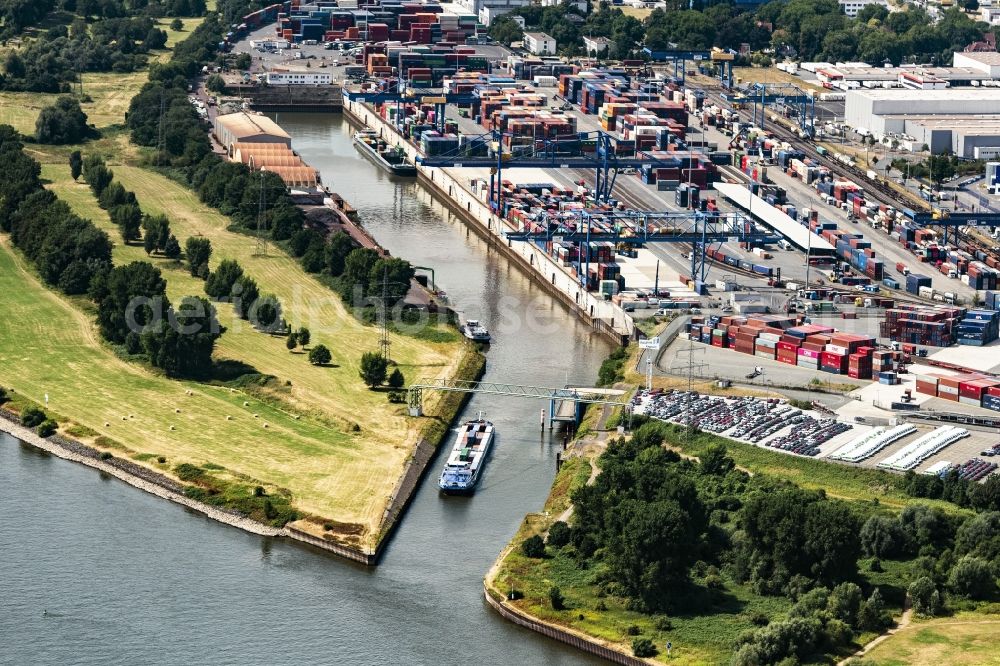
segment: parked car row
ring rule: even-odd
[[[820,445],[852,429],[851,425],[832,418],[816,418],[779,400],[747,397],[728,398],[683,391],[655,392],[650,393],[642,392],[633,399],[633,411],[658,419],[694,427],[700,430],[756,444],[764,443],[769,447],[801,455],[814,456],[820,452]],[[770,441],[765,440],[784,431],[785,433]]]
[[[792,419],[793,429],[787,434],[767,442],[767,446],[804,456],[817,456],[820,452],[820,445],[847,431],[853,429],[851,425],[831,419],[818,419],[805,415],[801,415]]]

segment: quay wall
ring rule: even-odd
[[[500,615],[508,621],[552,639],[568,644],[575,648],[602,658],[612,663],[624,666],[648,666],[649,662],[603,645],[582,635],[570,632],[539,620],[504,602],[504,600],[495,598],[488,586],[484,586],[484,597],[488,604]]]
[[[417,165],[417,170],[421,182],[447,201],[450,207],[475,231],[490,241],[491,245],[515,261],[552,294],[575,311],[580,318],[587,322],[597,331],[611,339],[617,344],[625,344],[636,335],[633,319],[620,307],[588,291],[563,267],[532,242],[513,242],[504,237],[505,232],[517,230],[491,211],[487,203],[474,194],[468,181],[459,179],[456,171]],[[379,132],[382,137],[404,149],[409,159],[415,162],[420,152],[392,126],[366,105],[357,101],[345,99],[343,109],[346,115],[356,122]]]

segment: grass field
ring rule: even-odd
[[[147,81],[148,73],[144,70],[130,73],[100,72],[91,72],[82,74],[83,92],[93,100],[81,103],[81,107],[88,117],[88,121],[99,130],[124,123],[124,117],[131,99]],[[0,124],[9,124],[25,135],[33,135],[37,118],[43,108],[52,105],[59,94],[9,92],[0,92]],[[167,33],[167,48],[150,54],[150,61],[164,61],[169,58],[170,48],[187,37],[202,22],[204,18],[183,18],[184,30],[177,33],[169,29],[170,19],[161,19],[158,26]]]
[[[223,258],[235,258],[262,288],[279,296],[290,324],[310,326],[313,344],[324,343],[333,351],[332,367],[312,367],[303,353],[288,353],[283,338],[261,334],[231,315],[231,305],[219,304],[220,319],[227,330],[217,344],[217,357],[237,359],[278,380],[271,397],[291,413],[307,415],[315,425],[325,424],[327,444],[317,447],[315,442],[289,442],[278,460],[242,435],[220,437],[217,429],[198,437],[146,433],[136,439],[123,432],[105,432],[106,413],[96,418],[74,405],[59,408],[67,416],[142,453],[152,453],[179,460],[212,462],[291,489],[297,508],[342,523],[358,523],[373,531],[380,520],[386,501],[423,423],[404,416],[405,406],[388,404],[384,393],[366,390],[357,375],[360,353],[376,348],[377,331],[358,322],[331,291],[303,271],[295,260],[275,249],[269,257],[253,257],[254,240],[225,230],[229,220],[201,204],[193,193],[159,174],[137,167],[114,165],[115,178],[135,193],[145,213],[165,213],[181,243],[189,236],[202,235],[212,240],[214,266]],[[115,240],[114,263],[148,259],[141,247],[121,244],[120,236],[85,184],[73,182],[63,164],[45,164],[42,172],[50,187],[80,215],[91,219]],[[433,343],[392,335],[392,354],[409,382],[451,375],[461,357],[455,334],[450,342]],[[203,295],[204,282],[190,276],[186,269],[169,260],[153,258],[167,279],[169,297],[175,301],[185,295]],[[38,371],[35,362],[0,370],[2,380],[39,401],[43,388],[31,378]],[[433,415],[437,397],[428,395],[424,407]],[[150,377],[174,392],[173,382]],[[88,369],[74,374],[89,380],[94,374]],[[72,377],[62,377],[55,383],[73,386]],[[361,433],[345,434],[355,422]],[[219,423],[223,429],[235,428],[235,422]],[[135,404],[130,411],[145,411]],[[167,423],[159,420],[157,430]]]
[[[875,647],[865,656],[864,663],[879,666],[927,666],[954,665],[983,666],[1000,664],[1000,654],[996,647],[996,636],[1000,628],[1000,615],[983,613],[961,613],[953,617],[924,621],[915,621]]]
[[[283,339],[259,333],[232,315],[231,305],[219,304],[219,319],[227,329],[216,345],[216,359],[239,361],[274,379],[265,386],[243,390],[170,380],[147,368],[121,360],[97,338],[91,305],[82,300],[65,299],[43,285],[4,237],[0,265],[0,293],[11,295],[6,319],[0,325],[0,385],[14,389],[20,399],[41,403],[46,392],[51,398],[49,409],[72,434],[169,474],[178,462],[207,465],[221,481],[257,482],[291,492],[295,508],[329,523],[347,540],[373,547],[386,503],[419,435],[444,430],[440,419],[410,420],[403,406],[388,403],[385,393],[366,390],[357,374],[361,352],[377,349],[377,330],[357,322],[333,292],[302,270],[297,262],[276,248],[266,257],[253,257],[254,240],[226,230],[230,220],[201,204],[191,191],[158,173],[138,167],[140,153],[119,127],[130,99],[146,80],[146,72],[125,75],[86,75],[84,87],[95,100],[83,106],[104,136],[79,148],[105,155],[122,185],[136,193],[144,213],[165,213],[182,245],[188,236],[207,236],[213,243],[213,266],[224,258],[237,259],[265,292],[277,295],[292,326],[309,326],[313,345],[322,343],[332,350],[333,363],[326,367],[311,366],[303,352],[289,353]],[[159,266],[168,282],[168,296],[175,301],[186,295],[204,295],[204,284],[176,262],[146,255],[140,246],[125,246],[86,185],[71,181],[66,156],[78,146],[27,146],[26,150],[42,163],[46,184],[79,213],[107,231],[115,243],[115,264],[145,259]],[[440,328],[433,343],[393,334],[392,355],[409,382],[451,375],[468,355],[454,330]],[[31,133],[38,111],[56,96],[0,93],[0,109],[20,130]],[[433,417],[443,404],[439,395],[425,398],[425,411]],[[190,33],[201,19],[187,19],[184,33],[167,32],[175,42]],[[313,532],[324,530],[310,523],[298,526]]]
[[[817,84],[806,81],[801,78],[782,71],[773,67],[733,67],[734,80],[739,80],[745,83],[783,83],[795,85],[803,89],[823,92],[823,88]]]

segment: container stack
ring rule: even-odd
[[[956,329],[956,340],[959,345],[981,346],[997,340],[1000,335],[998,328],[1000,324],[1000,312],[993,310],[971,310],[961,319]]]
[[[920,288],[924,288],[931,289],[931,278],[920,274],[911,273],[906,276],[906,291],[911,294],[918,295],[920,294]]]
[[[1000,411],[1000,378],[986,376],[974,373],[947,375],[940,373],[915,374],[917,393],[938,397],[938,398],[971,406],[982,407],[996,411]]]
[[[965,309],[943,306],[928,306],[905,304],[899,304],[895,307],[886,311],[886,318],[880,325],[880,335],[894,341],[919,345],[943,347],[953,345],[957,328],[957,323],[965,313]]]

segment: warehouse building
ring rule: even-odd
[[[266,73],[265,81],[269,85],[330,85],[333,79],[332,74],[323,72],[290,71],[274,70]]]
[[[291,148],[291,138],[284,130],[268,117],[261,115],[239,112],[234,114],[221,115],[216,118],[214,123],[213,134],[218,141],[228,152],[233,144],[238,142],[249,143],[283,144]]]
[[[921,150],[925,144],[934,153],[949,152],[969,158],[993,158],[1000,149],[1000,88],[968,88],[931,90],[911,89],[863,89],[847,91],[846,100],[845,123],[862,133],[869,132],[877,138],[890,137],[898,140],[904,149]]]
[[[553,55],[556,51],[556,40],[547,34],[540,32],[525,32],[523,39],[524,48],[529,52],[535,55]]]

